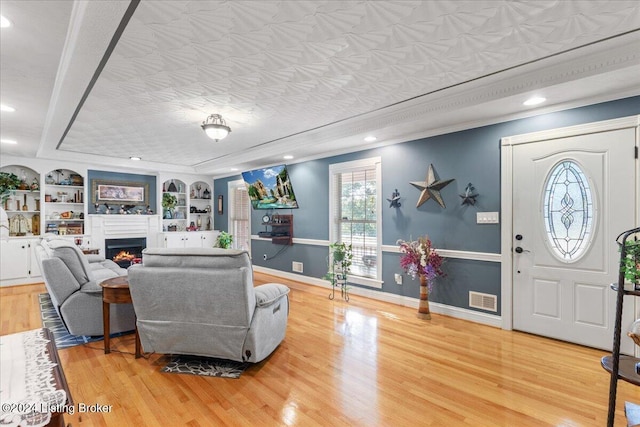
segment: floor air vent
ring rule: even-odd
[[[476,292],[470,290],[469,295],[469,307],[496,312],[497,312],[497,296],[495,295]]]

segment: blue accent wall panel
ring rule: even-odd
[[[476,212],[500,211],[500,141],[502,137],[623,117],[640,114],[640,96],[495,124],[373,149],[294,164],[287,166],[300,208],[284,212],[294,214],[294,234],[296,238],[329,241],[329,168],[331,164],[379,156],[382,158],[382,239],[384,245],[395,245],[398,239],[414,239],[428,233],[436,248],[475,252],[500,253],[500,224],[476,224]],[[502,304],[500,292],[500,263],[457,259],[447,259],[444,267],[448,276],[440,280],[429,299],[456,307],[468,308],[468,292],[473,291],[497,295],[499,311]],[[304,276],[320,278],[326,273],[327,246],[294,244],[272,259],[263,262],[262,254],[274,255],[282,247],[263,240],[252,242],[253,263],[291,273],[291,261],[304,262]],[[395,285],[394,274],[399,272],[399,254],[386,252],[382,256],[383,292],[417,298],[419,294],[418,282],[404,275],[404,285]],[[420,193],[410,182],[425,181],[429,164],[433,164],[440,179],[456,179],[441,191],[447,209],[441,208],[435,201],[429,200],[420,207],[415,207]],[[475,206],[462,206],[460,197],[468,183],[472,183],[479,195]],[[227,181],[241,178],[237,176],[214,181],[215,195],[223,194],[227,203]],[[262,230],[261,218],[265,211],[252,211],[252,234]],[[396,188],[400,192],[402,205],[399,209],[389,207],[387,200]],[[215,215],[216,228],[226,230],[226,209],[223,217]]]
[[[319,278],[323,277],[327,270],[327,263],[328,251],[327,247],[311,245],[274,245],[270,241],[262,240],[252,240],[252,263],[255,265],[287,272],[292,274],[292,262],[303,262],[304,276]],[[267,261],[262,260],[265,253],[268,257]]]
[[[93,205],[93,193],[92,195],[93,187],[92,180],[94,179],[118,181],[125,182],[133,182],[141,184],[148,184],[149,188],[148,201],[151,210],[155,213],[159,212],[156,205],[157,186],[156,182],[157,182],[156,176],[150,175],[145,175],[126,173],[122,173],[94,170],[88,170],[90,198],[88,202],[88,213],[95,213],[95,209]],[[118,204],[118,203],[113,202],[114,210]],[[139,206],[143,208],[145,206]]]
[[[214,223],[213,226],[214,230],[228,231],[228,214],[229,204],[228,183],[232,181],[240,180],[243,178],[239,175],[214,180],[213,187],[214,209],[213,218]],[[218,196],[223,195],[223,215],[218,215]]]

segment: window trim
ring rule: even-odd
[[[235,209],[235,193],[236,189],[246,188],[245,184],[243,180],[228,181],[227,188],[228,201],[227,218],[228,229],[230,233],[232,229],[233,217],[236,214]],[[252,250],[251,245],[252,241],[251,226],[251,216],[252,212],[251,203],[249,200],[248,205],[248,216],[247,221],[248,235],[247,242],[249,255],[251,256]],[[233,248],[237,248],[238,243],[236,237],[234,237]]]
[[[329,167],[329,243],[339,240],[335,233],[336,228],[334,222],[333,213],[336,212],[336,186],[334,176],[340,173],[351,172],[359,170],[370,169],[375,165],[376,173],[376,254],[378,261],[376,267],[376,279],[369,278],[350,274],[348,282],[374,288],[381,289],[383,284],[382,275],[382,178],[381,157],[373,157],[352,161],[330,164]]]

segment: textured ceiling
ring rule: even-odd
[[[531,65],[545,60],[555,67],[560,55],[580,60],[580,51],[618,35],[637,32],[640,25],[640,2],[636,1],[431,1],[142,1],[135,10],[107,62],[74,119],[70,113],[79,104],[65,90],[56,98],[66,111],[49,111],[50,119],[69,126],[66,134],[50,130],[41,142],[40,152],[51,152],[52,143],[62,153],[84,153],[126,159],[137,154],[148,162],[166,163],[218,175],[245,158],[257,164],[277,161],[273,154],[293,153],[297,158],[319,154],[315,143],[323,130],[355,134],[369,132],[362,120],[370,116],[379,122],[390,113],[430,98],[463,93],[511,79],[517,70],[530,71]],[[91,11],[85,8],[83,16],[70,19],[70,32],[78,28],[77,52],[65,52],[72,71],[73,61],[85,58],[81,44],[96,36],[104,49],[113,32],[99,33],[85,22]],[[212,143],[200,128],[200,123],[211,113],[222,114],[233,132],[221,143]],[[112,29],[123,15],[123,2],[95,2],[121,4],[119,9],[111,10]],[[549,77],[548,85],[567,81],[566,68]],[[56,79],[61,88],[70,85],[70,73],[65,77],[59,73]],[[637,54],[624,69],[639,71]],[[413,124],[402,131],[406,133],[427,132]],[[90,81],[79,77],[77,84],[84,92]],[[637,36],[624,48],[640,49]],[[398,120],[399,135],[387,134],[390,140],[401,138],[402,120]],[[325,151],[345,149],[327,142]],[[467,98],[461,109],[474,102]],[[519,84],[509,80],[512,89]]]

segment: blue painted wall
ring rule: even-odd
[[[157,213],[156,204],[157,185],[156,184],[156,176],[113,172],[94,170],[88,170],[89,187],[90,197],[88,201],[88,213],[92,214],[96,213],[93,203],[93,179],[116,181],[121,182],[129,182],[139,184],[148,184],[149,188],[148,199],[149,199],[148,203],[152,211]],[[117,203],[113,203],[113,213],[117,213],[118,205]],[[146,205],[137,206],[133,209],[139,208],[144,209]]]
[[[500,253],[500,225],[476,225],[476,212],[500,211],[500,141],[502,137],[640,114],[640,96],[486,126],[379,148],[295,164],[287,166],[300,208],[285,212],[294,214],[294,234],[296,238],[329,240],[329,164],[378,156],[382,157],[382,196],[386,200],[396,188],[400,192],[402,206],[397,209],[388,207],[388,203],[383,203],[382,234],[384,245],[395,245],[398,239],[409,239],[428,234],[437,248],[477,252]],[[500,263],[453,259],[447,259],[444,266],[447,276],[438,280],[429,300],[468,309],[468,291],[475,291],[498,295],[498,314],[501,310],[500,289]],[[304,262],[304,276],[319,278],[326,273],[327,247],[301,244],[285,247],[254,240],[252,244],[253,264],[291,273],[291,261]],[[383,253],[382,265],[384,285],[382,291],[417,298],[419,294],[418,282],[405,276],[403,286],[395,285],[394,274],[402,272],[399,267],[399,254]],[[433,164],[440,179],[456,179],[441,191],[447,208],[445,210],[431,199],[416,209],[419,192],[410,182],[425,180],[429,164]],[[468,183],[473,183],[479,196],[475,206],[462,206],[460,197]],[[215,196],[222,194],[227,202],[227,182],[242,178],[238,175],[214,181]],[[265,211],[252,211],[252,234],[262,230],[261,218]],[[227,230],[226,207],[224,216],[215,216],[215,229]],[[266,261],[262,260],[265,253],[270,258]]]

